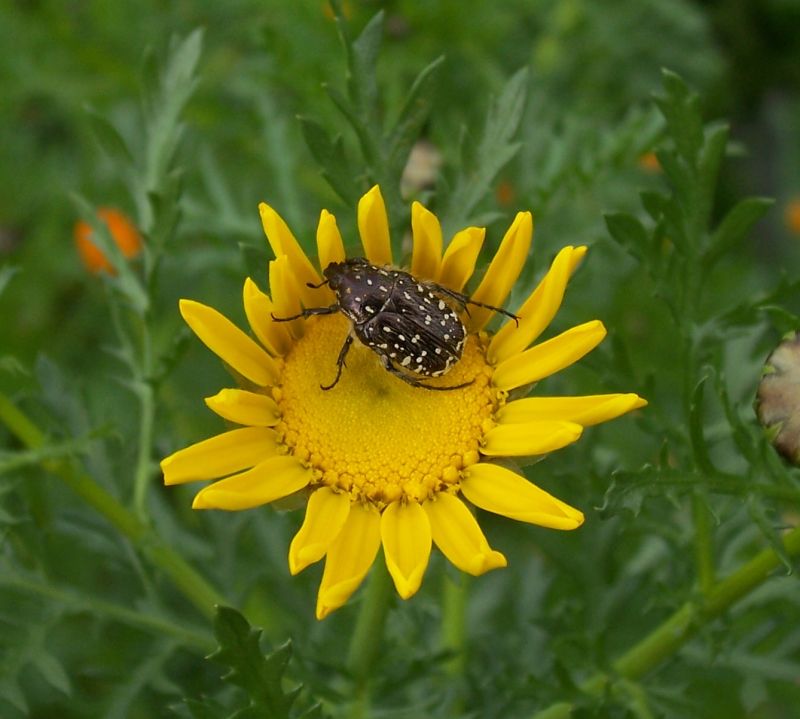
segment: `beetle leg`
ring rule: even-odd
[[[487,304],[475,301],[469,299],[466,301],[470,304],[492,310],[504,315],[514,320],[516,326],[518,327],[520,318],[519,316],[504,309]]]
[[[325,391],[332,389],[338,382],[341,376],[342,370],[345,365],[345,358],[353,342],[353,335],[348,334],[340,350],[337,360],[337,372],[334,381],[329,385],[324,385],[320,384],[320,388]]]
[[[393,375],[397,377],[413,387],[417,387],[435,391],[442,391],[460,389],[470,385],[475,381],[473,380],[456,385],[448,386],[440,386],[428,385],[424,383],[416,377],[408,374],[400,370],[393,365],[390,358],[386,355],[380,353],[379,357],[384,368]]]
[[[492,310],[500,313],[514,320],[517,327],[518,326],[520,317],[502,308],[477,301],[471,299],[466,295],[435,284],[429,284],[430,289],[443,295],[457,302],[469,317],[469,312],[467,306],[469,304]]]
[[[271,313],[271,317],[273,321],[280,322],[290,321],[301,318],[307,318],[311,316],[333,314],[341,310],[338,303],[328,307],[310,308],[306,308],[301,312],[292,316],[280,318]]]
[[[320,283],[316,284],[309,282],[306,283],[306,286],[310,288],[317,289],[322,287],[328,284],[329,280],[326,279]]]

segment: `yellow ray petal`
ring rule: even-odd
[[[462,571],[476,576],[493,569],[507,566],[507,561],[503,554],[491,549],[475,518],[461,500],[447,493],[440,493],[432,500],[426,501],[423,505],[430,522],[433,540],[449,561]]]
[[[374,561],[380,545],[380,515],[376,509],[360,504],[352,504],[347,519],[338,536],[328,550],[324,569],[317,600],[316,615],[320,620],[344,604],[358,587]]]
[[[441,227],[437,217],[418,202],[412,203],[411,216],[413,242],[411,272],[414,276],[432,280],[439,280],[443,244]]]
[[[165,486],[199,480],[212,479],[225,476],[253,466],[277,453],[277,436],[273,430],[260,427],[246,427],[229,431],[199,442],[176,452],[161,461],[161,465]]]
[[[480,284],[470,298],[474,301],[501,307],[521,272],[528,254],[533,234],[533,219],[530,212],[519,212],[505,235]],[[484,308],[471,306],[467,323],[471,332],[476,332],[483,328],[493,315],[494,311]]]
[[[375,185],[360,200],[358,206],[358,227],[362,243],[367,259],[374,264],[381,265],[392,264],[392,255],[388,220],[384,202],[379,186]]]
[[[583,430],[582,426],[573,422],[553,421],[534,421],[517,424],[501,424],[490,430],[484,437],[480,451],[483,455],[496,456],[531,456],[545,454],[571,444],[579,438]]]
[[[220,416],[232,422],[243,425],[259,427],[269,427],[277,424],[280,414],[277,404],[272,398],[262,394],[238,389],[223,389],[214,396],[205,398],[206,405]]]
[[[284,355],[291,349],[293,342],[286,324],[272,321],[272,314],[276,312],[273,303],[269,296],[262,292],[251,279],[247,278],[244,285],[243,294],[243,302],[246,315],[251,328],[260,342],[273,356]]]
[[[237,372],[259,386],[269,386],[279,378],[278,368],[274,359],[252,339],[218,311],[198,302],[182,299],[179,303],[180,311],[184,319],[193,331],[206,346]]]
[[[646,406],[647,401],[633,393],[567,397],[531,397],[510,402],[500,409],[496,416],[497,422],[505,424],[543,420],[559,420],[577,423],[585,427],[597,424],[613,419],[633,410]]]
[[[444,286],[460,292],[474,272],[476,262],[485,237],[486,228],[469,227],[455,234],[446,249],[442,260],[439,283]]]
[[[328,487],[323,487],[313,492],[309,499],[303,524],[291,542],[288,559],[291,574],[295,575],[311,564],[320,560],[326,553],[346,522],[350,509],[350,498],[346,493],[333,491]]]
[[[596,347],[602,341],[606,334],[605,328],[601,322],[594,320],[572,328],[553,338],[535,346],[500,363],[495,369],[492,380],[495,387],[507,391],[542,379],[572,364]]]
[[[319,296],[314,290],[306,286],[306,283],[319,284],[322,279],[286,224],[277,212],[267,204],[262,202],[258,205],[264,231],[276,258],[283,255],[287,256],[295,283],[295,289],[306,306],[318,306]],[[273,287],[271,290],[274,298],[275,291]]]
[[[303,466],[295,457],[282,455],[269,458],[249,470],[215,482],[201,490],[195,497],[192,505],[194,509],[215,509],[236,511],[256,507],[290,495],[306,487],[312,476],[311,470]]]
[[[408,599],[419,589],[429,560],[431,548],[431,529],[427,514],[417,502],[392,502],[384,511],[381,518],[381,535],[386,564],[399,595],[404,599]]]
[[[346,255],[341,235],[334,215],[323,209],[320,215],[316,237],[320,265],[323,271],[327,266],[333,262],[342,262],[346,259]]]
[[[269,262],[269,275],[273,306],[274,317],[283,318],[294,316],[301,312],[300,298],[295,289],[296,283],[287,257],[283,255]],[[304,333],[304,318],[299,318],[286,322],[279,323],[286,327],[291,336],[298,340]]]
[[[516,312],[520,318],[518,328],[515,322],[509,320],[492,339],[487,355],[491,364],[496,364],[524,350],[534,341],[549,324],[560,307],[568,280],[585,254],[586,247],[565,247],[557,255],[548,272],[528,298]]]
[[[489,463],[479,463],[464,469],[464,478],[461,483],[461,491],[470,502],[483,509],[513,519],[555,529],[573,529],[581,525],[584,520],[583,514],[578,510],[564,503],[509,469]]]

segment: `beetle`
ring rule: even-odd
[[[374,265],[364,258],[356,257],[340,262],[331,262],[323,271],[324,281],[318,284],[306,283],[313,289],[327,285],[335,292],[336,302],[328,307],[307,308],[293,316],[281,318],[272,315],[272,320],[281,322],[340,312],[352,322],[352,328],[339,351],[336,376],[330,385],[320,385],[323,390],[331,390],[339,382],[347,354],[355,338],[376,353],[385,369],[412,386],[433,390],[452,390],[468,386],[472,381],[450,386],[436,386],[423,383],[422,377],[434,378],[446,374],[461,358],[468,333],[455,307],[468,313],[467,305],[473,305],[497,311],[519,322],[519,318],[506,310],[472,300],[467,296],[431,281],[419,279],[404,271]]]

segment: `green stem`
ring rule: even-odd
[[[768,579],[774,570],[782,564],[778,556],[772,549],[765,549],[725,579],[717,583],[699,602],[688,601],[648,635],[613,663],[613,675],[601,672],[587,679],[581,686],[582,691],[597,696],[613,686],[616,677],[629,680],[639,679],[671,656],[704,626],[720,616],[739,600]],[[535,714],[532,719],[566,719],[571,715],[572,705],[562,701]],[[800,527],[796,527],[783,537],[784,550],[791,558],[800,555]]]
[[[146,503],[147,493],[151,479],[151,458],[155,412],[154,394],[151,382],[153,365],[151,340],[146,317],[142,317],[141,330],[142,339],[141,358],[141,365],[139,372],[137,392],[140,402],[140,419],[136,466],[134,476],[134,486],[133,507],[138,517],[144,521],[147,517]]]
[[[350,716],[354,719],[361,719],[368,716],[370,700],[369,691],[370,678],[375,667],[375,662],[383,642],[384,628],[391,597],[391,583],[389,574],[381,558],[373,566],[350,645],[348,654],[347,667],[355,682],[354,700]]]
[[[703,595],[708,595],[714,587],[715,581],[715,572],[710,514],[703,491],[697,491],[692,496],[692,507],[695,531],[694,546],[699,586]]]
[[[465,618],[467,602],[467,591],[468,579],[467,575],[460,575],[456,581],[445,573],[443,589],[443,609],[442,642],[443,649],[452,655],[445,666],[447,673],[454,677],[463,677],[466,665]]]
[[[41,464],[48,471],[59,477],[62,482],[105,518],[123,535],[154,565],[163,571],[204,616],[213,617],[215,605],[225,603],[222,595],[179,554],[163,541],[156,532],[93,480],[91,476],[77,469],[74,464],[66,460],[47,460]],[[0,419],[19,440],[31,450],[45,445],[45,437],[41,430],[6,397],[0,393]]]
[[[212,636],[197,629],[182,625],[170,619],[147,615],[121,605],[92,597],[88,598],[56,587],[19,576],[10,576],[6,574],[0,582],[5,587],[43,596],[55,602],[60,606],[104,616],[154,634],[161,637],[168,636],[173,638],[185,645],[193,646],[206,653],[213,651],[216,645]]]

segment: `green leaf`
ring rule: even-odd
[[[31,657],[31,662],[49,685],[68,695],[72,694],[69,678],[61,662],[52,654],[44,650],[40,650],[35,655]]]
[[[747,508],[751,518],[759,529],[762,535],[776,554],[785,568],[788,574],[793,573],[794,569],[792,560],[787,553],[779,531],[781,529],[774,520],[768,517],[761,499],[755,496],[748,497]]]
[[[641,261],[645,261],[650,253],[651,247],[650,237],[646,229],[639,219],[628,213],[607,213],[604,217],[607,228],[612,237],[631,254]]]
[[[274,719],[289,719],[291,707],[297,696],[299,687],[287,693],[283,690],[282,682],[291,654],[291,645],[288,641],[269,655],[263,655],[259,645],[261,630],[253,630],[245,618],[233,608],[218,606],[214,624],[214,631],[220,646],[209,658],[231,669],[223,678],[244,689],[249,696],[251,703],[244,713],[238,712],[236,716],[256,716]]]
[[[354,102],[362,120],[368,123],[377,122],[378,89],[375,70],[383,38],[384,12],[380,11],[372,17],[356,40],[348,48],[350,77],[348,84],[350,96]]]
[[[0,268],[0,295],[2,294],[13,276],[19,272],[19,268],[11,265],[6,265]]]
[[[708,446],[704,432],[704,390],[706,382],[713,376],[713,368],[706,368],[705,372],[696,385],[692,393],[689,409],[689,433],[695,464],[706,476],[710,477],[716,474],[716,469],[712,463],[708,451]]]
[[[298,117],[302,133],[306,143],[314,158],[322,168],[321,173],[335,193],[347,204],[351,206],[355,205],[359,196],[359,190],[349,169],[350,166],[345,155],[343,143],[340,137],[331,139],[324,127],[314,120],[307,117]]]
[[[729,129],[727,125],[719,125],[709,128],[706,132],[698,163],[696,201],[698,206],[697,215],[694,219],[697,232],[704,232],[709,224],[714,201],[719,172],[725,152],[729,136]]]
[[[698,96],[692,92],[678,75],[668,70],[662,70],[662,76],[663,84],[666,94],[656,98],[656,102],[666,120],[669,134],[675,143],[678,154],[688,162],[691,167],[696,166],[698,154],[703,143],[703,125]]]
[[[519,151],[520,143],[514,141],[526,103],[528,86],[528,68],[522,68],[509,79],[497,100],[490,104],[483,133],[472,161],[463,163],[467,166],[460,172],[452,192],[447,199],[442,220],[445,235],[451,235],[456,230],[470,223],[474,209],[483,198],[492,191],[492,183],[500,171]]]
[[[115,127],[109,121],[90,106],[86,105],[85,110],[89,116],[95,135],[100,145],[110,158],[129,166],[134,166],[134,159],[125,141]]]
[[[763,197],[751,197],[740,201],[730,209],[717,226],[711,237],[708,250],[704,258],[705,267],[711,267],[717,260],[748,235],[755,223],[765,215],[768,210],[774,203],[774,199]]]
[[[391,173],[399,177],[404,169],[412,146],[419,136],[420,131],[430,112],[435,85],[433,81],[444,60],[442,55],[424,68],[415,79],[387,142],[389,149],[387,162]]]

